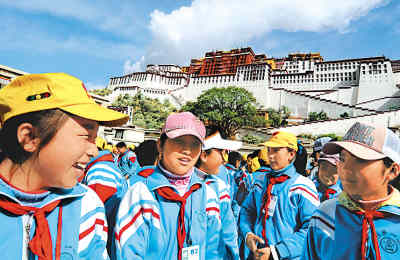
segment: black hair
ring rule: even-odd
[[[211,125],[206,127],[206,137],[210,136],[218,132],[220,133],[222,138],[224,138],[221,133],[220,129],[218,127]],[[201,161],[201,157],[199,157],[195,165],[195,167],[199,168],[200,167],[202,163]],[[206,153],[206,155],[207,155],[211,154],[212,150],[213,149],[209,149],[207,150],[201,151]]]
[[[4,124],[0,131],[0,149],[1,153],[0,157],[1,161],[8,157],[14,164],[22,164],[35,153],[37,154],[46,144],[48,144],[58,131],[68,119],[68,113],[58,109],[48,109],[50,110],[45,110],[27,113],[10,118]],[[28,123],[32,125],[34,129],[32,138],[39,138],[40,140],[39,148],[34,153],[28,152],[22,147],[18,140],[17,134],[18,128],[22,123]]]
[[[235,166],[235,165],[237,161],[241,162],[242,157],[240,153],[236,151],[231,151],[230,153],[229,151],[228,158],[228,163]]]
[[[116,145],[117,148],[121,148],[125,147],[126,149],[127,146],[125,142],[121,141],[122,142],[118,142]]]
[[[158,149],[157,148],[157,144],[155,140],[146,140],[140,144],[135,150],[136,156],[137,154],[137,159],[140,166],[154,165],[159,155]]]
[[[307,160],[308,157],[307,152],[302,144],[298,143],[298,149],[296,153],[296,158],[294,162],[294,165],[298,173],[304,176],[307,176],[306,172]]]

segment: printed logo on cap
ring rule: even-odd
[[[375,142],[375,138],[372,133],[375,129],[375,128],[371,126],[363,125],[361,123],[357,122],[351,127],[343,138],[343,140],[356,141],[362,143],[363,143],[369,146],[373,146],[374,142]]]

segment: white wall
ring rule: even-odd
[[[400,124],[400,110],[394,111],[369,115],[353,118],[333,120],[320,122],[310,123],[305,124],[301,125],[277,128],[271,131],[281,130],[290,132],[296,135],[303,134],[307,134],[318,135],[334,133],[338,135],[343,136],[350,127],[356,122],[373,123],[380,124],[387,127],[398,127]]]

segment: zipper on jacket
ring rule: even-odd
[[[33,218],[33,213],[28,213],[30,214],[24,215],[22,216],[23,228],[23,241],[22,256],[22,260],[28,260],[30,252],[29,247],[30,236]]]

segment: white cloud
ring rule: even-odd
[[[251,40],[264,37],[274,30],[279,30],[291,32],[300,31],[318,32],[332,30],[344,33],[349,31],[350,23],[367,14],[373,9],[390,2],[386,0],[307,0],[284,0],[274,1],[256,0],[252,1],[234,0],[194,0],[190,7],[182,7],[169,13],[156,10],[151,13],[151,21],[149,27],[153,36],[153,41],[145,58],[151,63],[168,63],[187,64],[190,58],[202,56],[204,52],[214,49],[227,49],[239,46],[243,47]]]
[[[146,65],[145,62],[145,58],[143,55],[138,61],[134,62],[133,61],[129,59],[125,61],[124,66],[124,74],[129,74],[131,73],[145,70]]]

